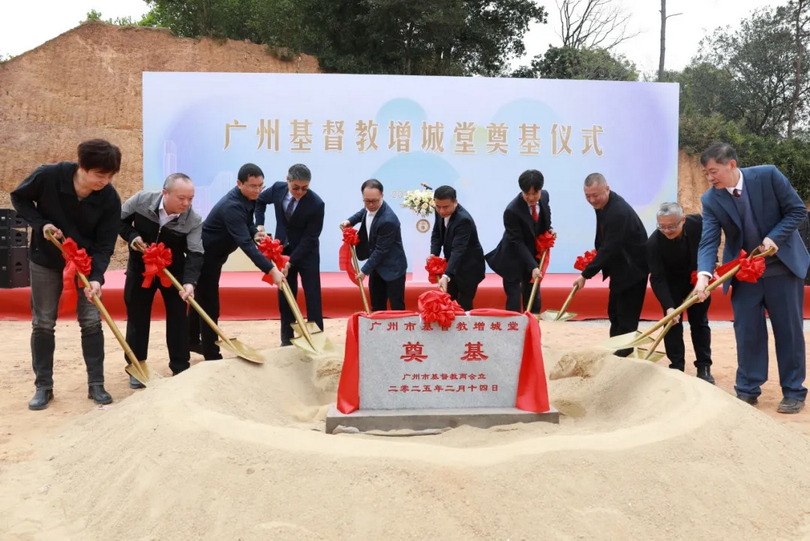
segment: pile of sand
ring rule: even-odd
[[[176,378],[167,378],[106,410],[96,410],[73,423],[34,461],[13,466],[0,474],[0,529],[3,539],[79,539],[83,540],[184,539],[544,539],[795,539],[808,536],[810,441],[709,384],[646,362],[606,357],[589,377],[551,380],[552,403],[564,414],[560,424],[513,425],[485,431],[463,427],[439,435],[407,438],[323,434],[323,416],[334,395],[340,363],[338,356],[308,359],[292,348],[267,351],[269,362],[262,367],[235,360],[199,364]],[[560,354],[546,351],[546,366],[554,366]]]

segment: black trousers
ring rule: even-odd
[[[518,312],[523,312],[528,304],[533,284],[531,280],[531,274],[525,274],[519,280],[503,278],[503,286],[507,297],[506,310]],[[532,313],[539,313],[541,308],[541,294],[540,287],[538,284],[538,290],[534,300],[533,305],[529,311]]]
[[[142,288],[143,276],[126,275],[124,297],[127,313],[126,339],[138,360],[147,361],[152,306],[156,291],[160,290],[166,310],[166,339],[169,355],[169,366],[174,375],[189,368],[189,344],[187,339],[188,331],[187,306],[173,286],[163,287],[156,276],[149,288]],[[125,354],[126,362],[130,362]]]
[[[451,280],[448,284],[447,291],[451,298],[453,300],[457,301],[460,306],[466,311],[473,310],[473,301],[478,289],[478,284],[468,285],[470,284],[460,284],[455,280]]]
[[[368,282],[370,302],[372,312],[388,310],[388,304],[390,301],[390,310],[405,310],[405,291],[406,275],[404,274],[400,277],[390,281],[384,280],[377,271],[371,271]]]
[[[645,279],[625,289],[617,290],[611,287],[609,292],[608,315],[610,322],[610,337],[633,332],[637,330],[647,287],[647,277]],[[620,357],[628,357],[632,352],[633,347],[617,351],[613,354]]]
[[[320,329],[324,328],[323,322],[320,275],[319,268],[301,269],[292,265],[288,272],[287,280],[294,299],[298,290],[298,278],[300,274],[306,302],[306,313],[303,314],[307,321],[317,324]],[[283,293],[279,287],[278,296],[279,307],[281,318],[281,337],[282,345],[288,345],[294,336],[294,332],[291,325],[296,322],[292,311]]]
[[[223,263],[211,260],[207,260],[203,264],[195,293],[195,299],[200,306],[213,321],[217,324],[220,313],[219,286]],[[205,360],[215,360],[222,359],[219,346],[216,345],[217,335],[199,316],[196,311],[191,309],[188,316],[189,334],[189,342],[192,347],[200,345]]]
[[[705,302],[694,304],[685,311],[690,325],[691,339],[696,356],[695,367],[711,366],[711,333],[708,320],[708,312],[711,302],[711,296]],[[670,368],[677,369],[684,371],[685,367],[685,347],[683,337],[683,324],[680,322],[672,326],[664,338],[665,349],[670,362]],[[680,303],[684,301],[692,290],[691,284],[682,285],[670,284],[670,290],[673,295],[673,301]]]

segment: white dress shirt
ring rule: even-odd
[[[367,214],[366,216],[365,223],[367,234],[370,240],[370,232],[371,226],[377,211],[371,212],[367,210]]]
[[[171,221],[176,218],[181,214],[178,213],[172,214],[168,214],[164,207],[164,198],[161,197],[159,205],[159,223],[161,228]]]

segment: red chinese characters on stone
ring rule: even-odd
[[[410,362],[415,361],[422,362],[428,358],[427,355],[423,355],[423,347],[425,346],[418,342],[414,343],[408,342],[402,346],[405,350],[405,354],[399,357],[406,362]]]
[[[405,330],[408,331],[414,331],[416,327],[416,324],[413,322],[406,322],[405,325]]]
[[[388,324],[387,331],[397,331],[398,329],[398,322],[389,322]]]
[[[514,321],[510,321],[509,323],[508,321],[508,331],[517,331],[519,330],[519,326],[518,322]]]
[[[488,356],[483,353],[481,342],[471,343],[473,342],[469,342],[465,344],[466,350],[465,354],[460,359],[464,361],[479,361],[488,359]]]

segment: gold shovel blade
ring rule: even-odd
[[[576,313],[566,312],[561,312],[557,310],[546,310],[538,316],[543,320],[548,321],[567,321],[576,317],[577,315]]]
[[[125,368],[126,372],[137,380],[144,385],[148,385],[150,380],[148,366],[144,363],[140,363],[140,365],[143,370],[143,372],[131,364],[128,364]]]
[[[665,357],[665,353],[656,350],[649,354],[650,349],[646,348],[636,348],[631,356],[631,357],[636,358],[643,360],[647,360],[654,363],[659,361]]]
[[[299,336],[291,339],[291,343],[308,354],[321,354],[325,352],[327,348],[326,337],[323,333],[312,333],[310,336],[312,344],[303,336]]]
[[[651,337],[640,338],[642,332],[636,331],[633,332],[615,336],[608,339],[602,342],[602,347],[611,350],[619,350],[638,346],[651,343],[654,341]]]
[[[316,323],[312,322],[306,322],[306,327],[310,335],[317,333],[322,333],[322,331]],[[301,327],[296,323],[292,323],[291,326],[295,333],[300,336],[303,336],[303,332],[301,331]]]
[[[241,358],[250,362],[261,364],[265,363],[265,357],[253,348],[233,338],[230,338],[230,342],[234,347],[232,348],[225,342],[221,340],[215,343],[222,348],[226,349]]]

